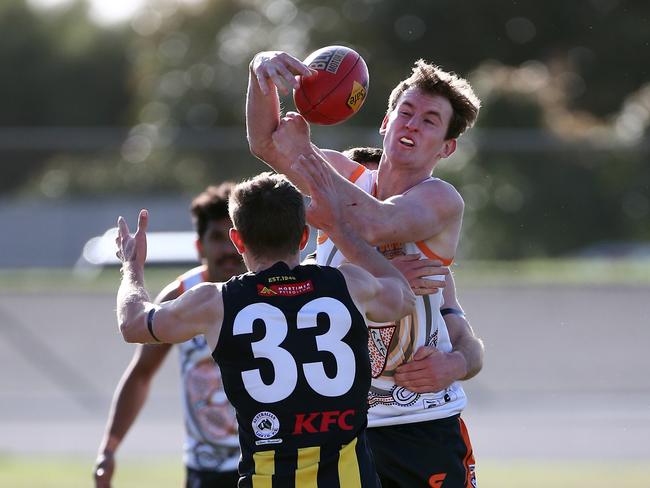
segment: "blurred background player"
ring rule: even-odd
[[[224,393],[220,372],[202,335],[177,345],[182,384],[185,437],[183,449],[187,488],[237,487],[237,465],[240,455],[235,414]],[[192,201],[191,212],[197,236],[196,245],[201,265],[185,273],[164,288],[156,298],[156,303],[172,300],[198,283],[224,281],[244,271],[244,265],[227,235],[232,226],[228,212],[228,199],[234,183],[226,182],[218,186],[209,186]],[[147,344],[138,346],[115,391],[105,432],[100,446],[94,474],[96,488],[110,487],[115,467],[115,453],[146,401],[152,379],[171,349],[171,344]]]
[[[463,200],[453,186],[430,175],[437,163],[455,152],[458,137],[474,124],[481,104],[466,80],[422,60],[416,61],[410,76],[399,83],[390,94],[387,112],[378,131],[383,137],[383,151],[378,171],[368,171],[337,151],[322,151],[312,144],[309,126],[302,116],[291,111],[281,118],[278,91],[285,93],[298,86],[296,76],[312,76],[311,70],[295,57],[281,51],[269,51],[256,54],[250,63],[247,103],[247,130],[251,152],[277,171],[285,174],[307,194],[309,190],[300,173],[292,166],[298,157],[309,154],[320,158],[324,166],[333,166],[335,184],[346,208],[345,218],[355,223],[362,236],[388,258],[416,253],[449,264],[453,261],[460,236],[464,206]],[[418,296],[416,312],[393,324],[371,329],[373,369],[373,381],[369,398],[369,435],[384,486],[420,486],[444,480],[447,487],[463,487],[476,483],[473,451],[461,413],[466,404],[466,396],[458,380],[469,378],[477,372],[472,367],[484,353],[482,343],[475,337],[463,351],[453,351],[449,332],[440,312],[442,297],[438,294]],[[395,376],[399,367],[434,351],[441,351],[453,382],[447,388],[420,393],[397,385]],[[346,257],[323,232],[318,238],[317,259],[320,264],[336,264]]]
[[[311,219],[323,227],[354,264],[344,263],[336,269],[328,266],[300,265],[300,249],[306,245],[309,234],[302,195],[285,177],[265,173],[234,187],[228,204],[234,227],[229,234],[250,272],[223,283],[202,283],[161,307],[149,302],[144,283],[148,213],[141,210],[135,235],[130,237],[126,222],[120,216],[117,242],[124,271],[117,298],[118,323],[124,339],[130,342],[182,342],[199,333],[204,335],[221,369],[225,388],[237,412],[242,453],[239,487],[304,487],[380,487],[365,435],[370,368],[365,320],[392,321],[412,311],[415,297],[403,275],[340,218],[341,207],[329,175],[312,155],[298,162],[312,192]]]

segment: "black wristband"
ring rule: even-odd
[[[459,309],[450,307],[446,308],[439,309],[442,316],[448,315],[449,314],[453,314],[465,317],[465,315],[463,311]]]
[[[155,308],[151,308],[147,316],[147,324],[148,330],[151,335],[155,341],[160,342],[161,342],[156,336],[153,331],[153,317],[157,309]]]

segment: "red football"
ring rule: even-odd
[[[363,104],[367,94],[369,82],[369,76],[367,66],[362,57],[355,51],[347,47],[334,45],[322,48],[312,53],[304,60],[304,64],[317,71],[317,74],[307,77],[299,77],[299,87],[294,90],[294,101],[297,109],[305,119],[311,123],[323,125],[332,125],[345,121],[357,112]]]

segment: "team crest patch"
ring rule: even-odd
[[[369,328],[368,345],[371,364],[371,369],[372,377],[375,378],[379,377],[384,370],[386,365],[389,347],[397,327],[394,325],[392,326],[377,328]]]
[[[307,280],[307,281],[295,283],[275,284],[269,284],[268,286],[260,284],[257,284],[258,295],[267,297],[272,296],[280,296],[289,297],[296,296],[312,292],[315,290],[311,280]]]
[[[253,417],[252,426],[253,432],[260,441],[256,441],[256,445],[275,443],[281,443],[283,439],[272,439],[279,431],[279,419],[271,412],[265,411],[261,411]]]

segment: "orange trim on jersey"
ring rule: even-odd
[[[364,166],[359,163],[357,167],[351,174],[348,179],[351,183],[355,183],[359,178],[366,170]],[[327,241],[328,235],[324,233],[319,230],[317,238],[317,245],[321,245]]]
[[[435,253],[431,250],[429,248],[423,241],[419,241],[415,243],[419,249],[427,258],[435,260],[440,260],[444,266],[450,266],[453,262],[453,257],[448,259],[441,257]]]
[[[200,272],[203,282],[208,282],[208,269],[206,265],[201,265],[187,271],[175,279],[179,284],[178,289],[179,295],[183,293],[187,290],[185,286],[185,280],[193,276],[200,270]]]
[[[361,175],[365,172],[366,168],[363,165],[359,164],[358,166],[348,179],[349,179],[350,182],[355,183]]]
[[[465,487],[472,487],[476,486],[475,481],[475,459],[473,454],[473,450],[466,426],[462,418],[458,417],[461,435],[466,448],[466,453],[463,462],[466,472]]]
[[[320,245],[321,245],[327,241],[328,237],[328,235],[324,233],[320,230],[318,230],[317,240],[317,244]]]

